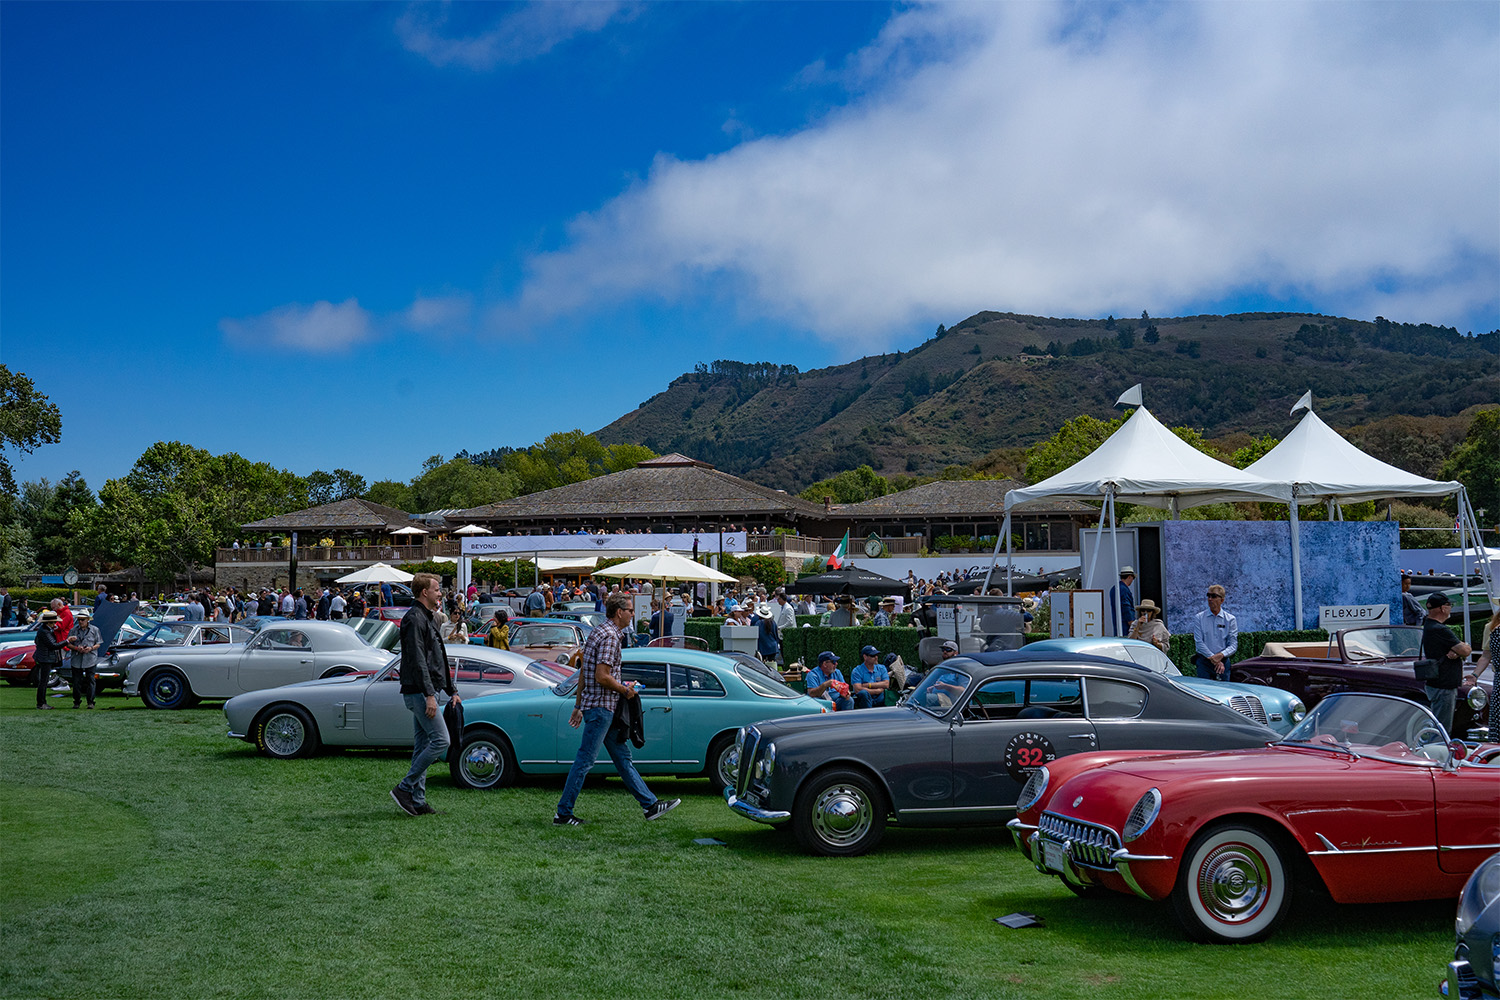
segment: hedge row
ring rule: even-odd
[[[21,600],[27,601],[33,608],[47,604],[54,598],[71,601],[73,592],[71,588],[47,587],[19,588],[13,587],[8,590],[12,601],[17,606]],[[79,597],[86,603],[92,603],[93,591],[86,587],[79,590]]]
[[[1328,642],[1328,633],[1322,629],[1303,630],[1271,630],[1242,632],[1238,634],[1236,654],[1231,658],[1231,663],[1260,655],[1267,642],[1296,643]],[[1195,650],[1194,640],[1190,633],[1172,635],[1168,655],[1184,674],[1192,675],[1197,671],[1192,661]]]

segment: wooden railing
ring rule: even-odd
[[[459,542],[455,540],[433,540],[407,545],[371,545],[297,546],[296,556],[299,563],[335,563],[368,564],[376,562],[419,562],[431,559],[455,559],[459,552]],[[216,550],[216,561],[218,565],[238,563],[261,564],[286,564],[290,558],[290,548],[284,546],[260,548],[220,548]]]
[[[817,538],[806,536],[774,535],[751,535],[747,540],[747,552],[754,553],[784,552],[787,556],[830,556],[840,544],[841,538]],[[881,537],[888,554],[895,556],[918,556],[924,540],[920,537]],[[851,556],[858,558],[863,556],[864,539],[851,537]]]

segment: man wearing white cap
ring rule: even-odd
[[[1133,567],[1127,565],[1120,568],[1119,583],[1110,589],[1108,596],[1111,620],[1114,624],[1114,635],[1122,636],[1136,617],[1135,600],[1132,588],[1136,575]],[[1122,629],[1121,622],[1126,623]]]
[[[77,615],[77,621],[69,636],[68,647],[71,652],[71,681],[74,708],[80,708],[81,701],[85,700],[89,709],[95,708],[95,697],[97,652],[102,644],[102,637],[99,629],[92,624],[90,610],[80,610]]]

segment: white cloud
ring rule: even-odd
[[[405,48],[439,66],[459,65],[476,70],[490,70],[497,66],[518,64],[543,55],[577,35],[598,31],[630,9],[624,4],[603,0],[576,2],[565,0],[547,0],[519,5],[480,31],[468,33],[452,30],[453,7],[446,3],[413,5],[396,21],[396,33]],[[488,10],[493,8],[477,5],[459,10]]]
[[[421,333],[439,333],[452,334],[469,332],[472,328],[474,304],[471,297],[466,294],[451,294],[439,296],[418,296],[401,316],[402,325],[411,330]]]
[[[689,163],[660,155],[645,179],[595,212],[573,220],[563,247],[531,259],[522,292],[490,317],[499,326],[525,326],[613,301],[674,298],[711,289],[751,313],[789,321],[854,350],[881,346],[925,316],[960,317],[983,307],[1059,315],[1170,313],[1254,289],[1311,300],[1323,311],[1475,325],[1500,311],[1500,145],[1500,100],[1494,72],[1500,4],[1252,4],[1138,6],[995,4],[915,8],[896,14],[877,40],[835,72],[858,92],[845,108],[799,133],[750,140],[721,155]]]
[[[255,348],[276,347],[318,353],[333,353],[341,351],[370,338],[373,332],[370,314],[352,298],[338,304],[322,301],[307,305],[295,303],[282,306],[257,316],[241,319],[222,319],[218,327],[226,338],[242,346]]]

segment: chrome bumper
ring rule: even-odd
[[[242,740],[247,740],[248,738],[247,734],[236,733],[232,729],[227,732],[227,737]]]
[[[784,811],[763,810],[740,800],[731,789],[725,789],[724,793],[728,806],[737,813],[747,818],[760,823],[773,824],[786,821],[790,818],[790,812]]]
[[[1006,825],[1012,836],[1017,847],[1028,859],[1032,861],[1031,842],[1032,836],[1038,829],[1036,825],[1023,823],[1020,819],[1012,819]]]

